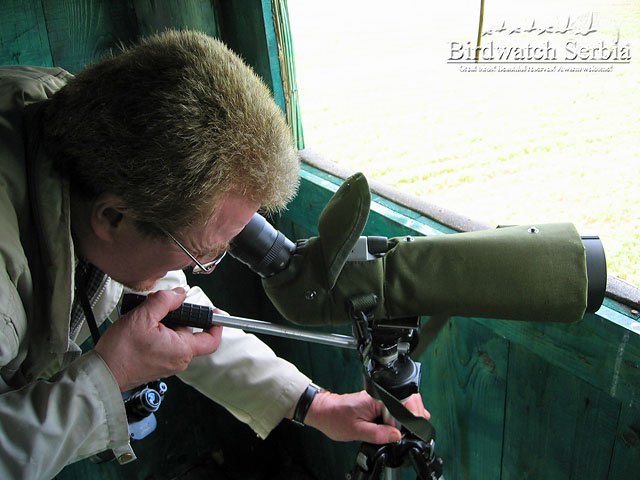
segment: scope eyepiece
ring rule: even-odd
[[[272,276],[287,268],[291,257],[295,251],[296,247],[294,243],[269,223],[257,212],[242,231],[231,240],[229,254],[248,266],[252,270],[264,278]]]

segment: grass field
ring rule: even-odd
[[[557,47],[559,56],[567,40],[576,39],[584,45],[628,46],[630,62],[603,65],[604,72],[559,72],[557,63],[555,72],[498,72],[470,72],[463,72],[464,66],[446,62],[453,56],[452,42],[475,44],[480,0],[453,0],[441,6],[421,1],[340,1],[306,2],[290,0],[289,11],[294,43],[299,93],[306,146],[325,154],[328,158],[475,219],[494,224],[572,221],[581,233],[599,233],[605,246],[610,272],[640,286],[640,189],[638,185],[640,158],[640,4],[637,0],[537,1],[528,3],[486,0],[484,28],[483,45],[493,40],[510,45],[544,42]],[[570,25],[574,32],[559,33],[560,27]],[[503,25],[513,33],[494,33]],[[535,32],[520,33],[535,24]]]

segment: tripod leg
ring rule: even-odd
[[[383,476],[392,456],[388,453],[388,449],[392,447],[389,444],[380,446],[367,443],[363,443],[358,453],[355,466],[346,476],[346,480],[387,480]]]
[[[434,455],[432,449],[430,448],[427,455],[427,451],[422,451],[415,447],[408,450],[407,452],[410,462],[417,474],[416,480],[441,480],[442,472],[442,459]]]

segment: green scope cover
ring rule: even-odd
[[[383,256],[369,261],[346,261],[366,223],[370,205],[370,192],[365,176],[356,174],[345,181],[324,209],[319,220],[319,236],[301,241],[287,269],[262,281],[265,290],[275,307],[291,322],[306,325],[331,325],[352,323],[347,301],[363,295],[374,294],[379,298],[372,315],[379,320],[436,314],[532,321],[572,322],[583,318],[587,303],[587,277],[585,248],[573,224],[542,224],[535,227],[521,226],[446,235],[433,235],[425,237],[400,237],[390,239],[390,250]]]

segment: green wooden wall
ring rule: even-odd
[[[17,0],[1,0],[0,5],[0,62],[6,65],[18,64],[62,67],[73,73],[98,60],[111,50],[117,50],[120,45],[130,45],[139,37],[170,28],[198,30],[221,39],[248,62],[272,90],[277,103],[285,110],[284,97],[279,67],[278,52],[270,2],[266,0]]]

